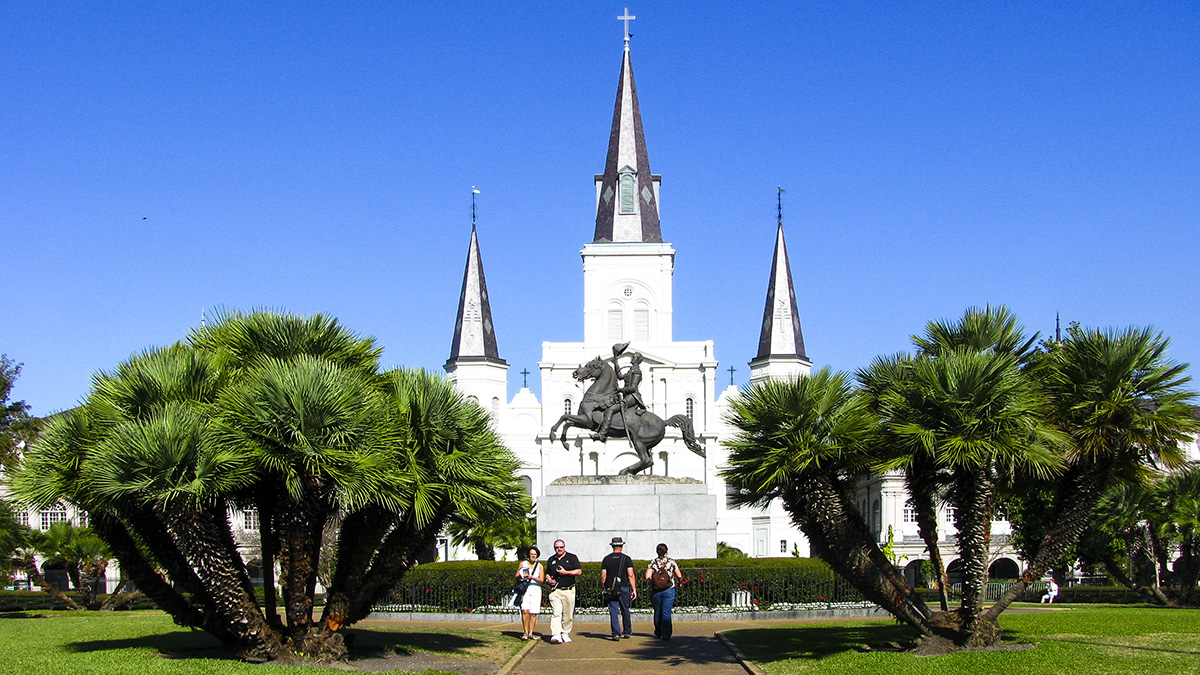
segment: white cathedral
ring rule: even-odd
[[[680,413],[690,417],[697,436],[707,449],[707,458],[688,451],[678,430],[672,429],[654,451],[652,474],[700,479],[717,499],[717,539],[754,557],[809,556],[808,542],[778,502],[765,509],[729,507],[721,472],[729,454],[722,442],[734,431],[723,421],[729,400],[739,392],[733,384],[721,390],[713,341],[676,341],[673,337],[672,281],[675,249],[664,239],[659,217],[659,176],[651,173],[627,39],[624,50],[604,171],[595,176],[596,212],[593,239],[581,249],[584,277],[584,335],[580,342],[544,342],[540,364],[542,401],[526,386],[507,401],[508,365],[499,354],[477,235],[472,230],[450,356],[444,367],[451,381],[464,393],[491,409],[503,438],[522,463],[521,475],[535,503],[553,480],[570,475],[612,475],[638,459],[623,438],[598,443],[575,429],[567,453],[549,433],[562,414],[576,411],[584,388],[571,377],[575,368],[597,356],[609,356],[615,343],[624,342],[644,356],[641,394],[647,407],[664,419]],[[806,353],[781,221],[778,228],[771,267],[760,271],[768,284],[757,355],[750,363],[750,383],[808,375],[812,364]],[[883,544],[891,526],[896,550],[912,581],[925,551],[899,474],[877,476],[859,486],[859,508]],[[1008,546],[996,550],[992,566],[1001,578],[1017,576],[1018,557]],[[472,558],[469,549],[454,549],[445,537],[438,540],[438,560]],[[631,542],[626,551],[636,558],[652,558],[654,542]],[[944,559],[954,568],[953,537],[945,537]],[[1004,544],[1009,524],[997,521],[993,538]],[[941,513],[942,532],[954,532],[949,516]]]

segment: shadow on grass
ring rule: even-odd
[[[476,638],[450,633],[420,632],[405,632],[351,628],[345,632],[351,660],[379,657],[388,654],[407,655],[416,652],[430,652],[450,657],[468,656],[469,650],[486,645],[485,641]],[[65,645],[66,649],[76,652],[93,652],[134,648],[149,649],[171,658],[237,659],[237,651],[227,649],[216,639],[201,631],[177,630],[169,633],[123,638],[75,642]]]
[[[868,626],[819,625],[799,626],[789,629],[772,628],[731,630],[725,633],[747,656],[750,660],[760,664],[793,659],[808,659],[817,660],[848,651],[855,651],[866,644],[875,647],[892,643],[906,644],[915,640],[919,636],[911,627],[895,624],[880,623]]]
[[[406,632],[351,628],[346,631],[346,638],[349,645],[352,659],[377,654],[386,653],[409,654],[415,652],[431,652],[447,656],[467,656],[472,649],[480,648],[487,644],[484,640],[459,634],[442,632]]]
[[[106,639],[74,642],[63,645],[67,650],[80,653],[137,648],[154,650],[166,655],[177,657],[183,655],[202,658],[234,658],[233,654],[224,648],[218,640],[200,631],[188,631],[178,630],[168,633],[124,638]]]
[[[0,612],[0,620],[5,619],[42,619],[51,618],[46,615],[22,611],[14,611],[10,612]]]

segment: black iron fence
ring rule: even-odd
[[[676,611],[732,611],[822,609],[831,607],[868,604],[850,584],[825,567],[684,567],[684,581],[677,586]],[[513,570],[449,569],[431,565],[414,568],[393,591],[391,598],[375,606],[376,611],[409,612],[464,612],[503,611],[505,601],[514,581]],[[583,610],[603,607],[598,570],[586,569],[576,585],[576,606]],[[634,606],[649,607],[649,586],[639,577],[640,597]]]

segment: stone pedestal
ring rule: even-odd
[[[694,479],[656,476],[570,476],[556,480],[549,485],[537,504],[538,544],[549,557],[553,540],[561,538],[567,543],[567,550],[579,556],[581,562],[598,561],[611,552],[610,541],[615,535],[626,541],[624,552],[635,559],[654,559],[657,544],[666,543],[671,557],[678,559],[715,558],[717,497],[708,493],[705,484]]]

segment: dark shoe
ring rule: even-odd
[[[620,640],[620,636],[618,635],[611,635],[609,639],[613,641],[618,641]]]
[[[620,636],[623,639],[627,639],[631,637],[631,634],[624,634]]]

